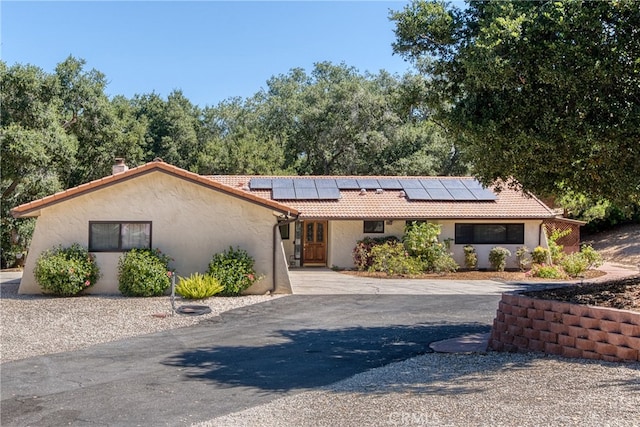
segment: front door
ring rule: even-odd
[[[327,248],[326,244],[327,236],[327,221],[305,221],[303,225],[303,265],[307,265],[326,266],[326,260]]]

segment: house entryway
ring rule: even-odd
[[[303,266],[326,266],[327,260],[327,221],[304,221],[303,226],[303,246],[302,250]]]

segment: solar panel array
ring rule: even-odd
[[[271,190],[273,200],[337,200],[341,198],[340,190],[404,190],[407,200],[462,201],[489,201],[496,200],[496,195],[491,191],[485,188],[476,180],[472,180],[453,178],[421,179],[417,178],[381,178],[377,179],[367,178],[322,178],[285,177],[281,178],[251,178],[249,185],[251,190]]]

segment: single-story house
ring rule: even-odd
[[[159,248],[175,260],[169,265],[181,276],[206,271],[212,256],[233,246],[247,250],[254,257],[256,272],[264,277],[247,291],[256,294],[270,292],[287,293],[291,291],[288,269],[292,267],[320,266],[354,268],[352,253],[357,241],[367,237],[402,236],[406,225],[414,220],[441,224],[441,241],[450,240],[454,259],[464,266],[464,245],[471,244],[476,248],[480,268],[489,268],[488,253],[495,246],[503,246],[514,252],[519,247],[547,246],[542,223],[556,218],[556,214],[537,198],[529,197],[508,188],[498,193],[484,187],[472,177],[358,176],[202,176],[157,160],[131,169],[118,160],[111,175],[14,208],[11,213],[17,218],[38,217],[19,292],[24,293],[41,293],[33,274],[37,258],[44,251],[58,245],[68,246],[77,241],[95,254],[102,276],[89,293],[118,293],[117,265],[122,252],[134,247]],[[506,267],[517,267],[513,256]]]

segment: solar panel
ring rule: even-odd
[[[318,198],[322,200],[336,200],[340,199],[340,192],[338,188],[336,187],[318,187],[317,190]]]
[[[484,187],[480,182],[474,179],[472,180],[462,180],[463,184],[470,190],[475,189],[483,189]]]
[[[498,199],[497,198],[497,196],[491,191],[487,189],[472,189],[471,192],[477,200],[484,200],[489,201]]]
[[[433,200],[454,200],[453,196],[446,190],[444,189],[429,189],[428,191],[430,195]]]
[[[429,193],[423,188],[407,188],[406,190],[405,188],[405,193],[408,199],[411,200],[431,200],[431,197]]]
[[[437,179],[421,179],[420,182],[424,188],[428,190],[431,189],[443,189],[445,188],[441,181]]]
[[[476,200],[475,196],[467,189],[465,188],[463,189],[450,189],[448,190],[449,192],[456,201],[474,201]]]
[[[460,179],[442,178],[440,180],[444,187],[448,189],[464,189],[466,188]]]
[[[381,188],[387,190],[400,190],[403,188],[399,180],[397,179],[378,179],[378,182],[380,186],[379,188]]]
[[[271,189],[272,187],[272,179],[266,178],[251,178],[249,185],[250,189],[255,190],[267,189]]]
[[[307,187],[299,187],[295,188],[295,196],[296,200],[316,200],[319,198],[317,190],[314,185],[314,187],[313,188]]]
[[[338,189],[337,184],[335,179],[315,179],[315,184],[317,189],[324,188],[334,188]]]
[[[294,188],[314,188],[315,190],[316,186],[315,181],[312,179],[294,179],[293,182]]]
[[[274,178],[272,181],[272,188],[293,188],[293,179],[289,178]]]
[[[296,195],[295,191],[293,187],[274,187],[272,190],[272,198],[275,200],[296,200]]]
[[[358,179],[357,182],[358,182],[359,188],[370,189],[376,189],[381,188],[379,184],[377,179]]]
[[[356,189],[360,189],[360,188],[356,179],[348,178],[336,178],[336,183],[339,189],[343,190]]]
[[[423,187],[418,179],[403,179],[401,180],[400,181],[401,185],[404,190],[410,189],[412,188],[423,189]]]

